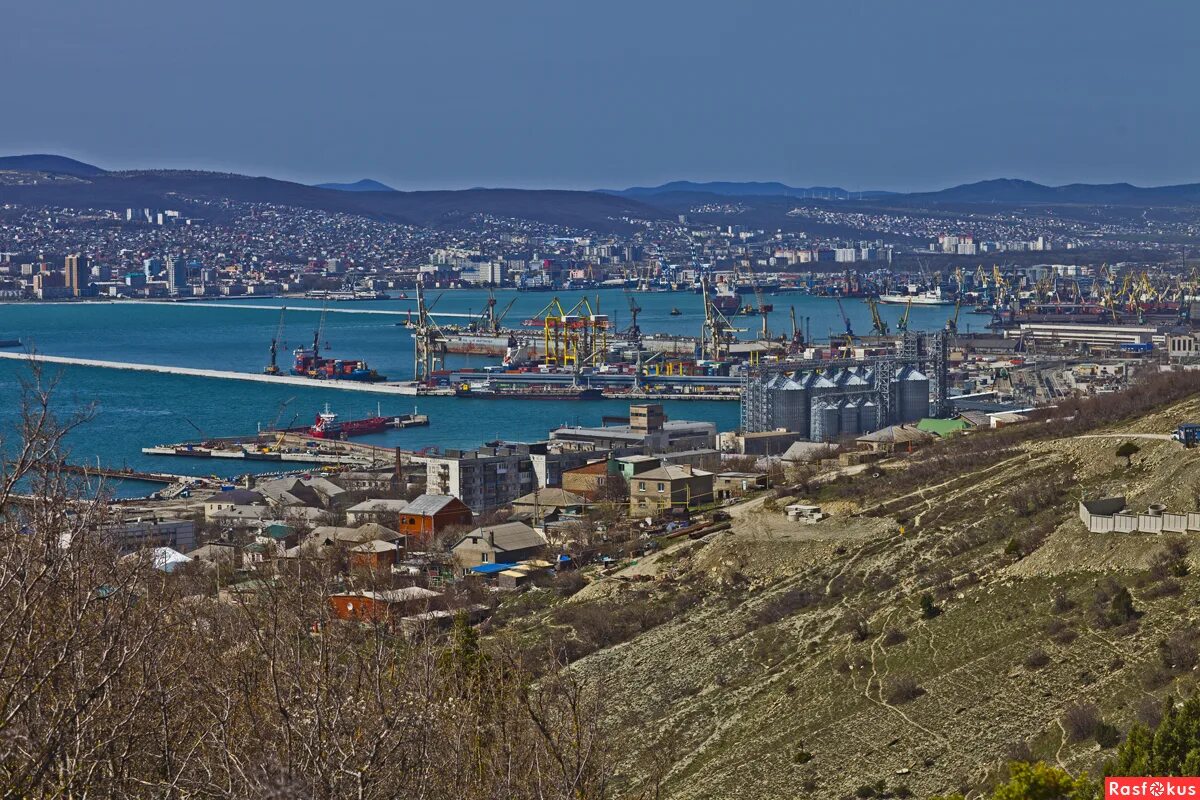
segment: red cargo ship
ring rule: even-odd
[[[315,438],[326,439],[340,439],[381,432],[390,424],[391,420],[382,416],[378,416],[355,420],[338,421],[338,415],[330,411],[327,405],[324,411],[318,414],[314,424],[307,430],[307,434]]]

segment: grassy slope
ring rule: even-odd
[[[658,781],[665,797],[840,797],[879,779],[908,786],[918,795],[986,784],[998,776],[1010,754],[1024,750],[1073,769],[1095,768],[1105,755],[1094,741],[1066,743],[1059,722],[1071,702],[1094,702],[1124,731],[1142,700],[1193,683],[1190,673],[1149,691],[1146,677],[1159,662],[1158,641],[1184,625],[1200,596],[1196,578],[1182,578],[1183,595],[1150,600],[1143,577],[1153,555],[1165,549],[1162,536],[1099,537],[1085,532],[1075,515],[1080,492],[1125,491],[1136,508],[1154,501],[1191,509],[1200,485],[1200,455],[1166,442],[1144,441],[1131,469],[1116,464],[1113,453],[1121,439],[1075,439],[1029,445],[1001,462],[955,475],[944,484],[887,503],[885,518],[839,516],[812,529],[828,538],[781,538],[748,514],[733,533],[673,560],[671,578],[654,584],[656,595],[702,590],[706,599],[676,619],[578,662],[602,687],[623,737],[618,790],[628,795],[649,792]],[[1108,575],[1130,586],[1142,617],[1135,630],[1098,627],[1093,621],[1095,584]],[[883,689],[899,676],[914,677],[925,693],[911,702],[889,705]],[[818,602],[782,615],[762,612],[798,586],[812,591]],[[1053,483],[1063,487],[1054,504],[1015,514],[1014,504]],[[1160,430],[1195,411],[1195,403],[1141,421],[1131,429]],[[945,613],[931,620],[919,619],[916,600],[922,591],[935,592]],[[1034,536],[1021,560],[1004,552],[1009,539],[1039,529],[1046,538]],[[1056,618],[1079,634],[1066,645],[1051,638],[1045,629]],[[1035,648],[1044,648],[1051,661],[1038,669],[1022,664]],[[1050,599],[1062,591],[1075,602],[1074,610],[1055,613]],[[883,632],[895,627],[907,641],[886,647]],[[915,519],[901,535],[894,518]],[[858,619],[867,624],[859,634],[850,632]]]

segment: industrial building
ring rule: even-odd
[[[916,421],[929,416],[944,416],[948,411],[947,341],[944,333],[928,334],[905,333],[899,340],[896,354],[869,358],[796,362],[762,369],[747,377],[742,404],[742,429],[744,433],[786,430],[811,441],[826,442],[870,432],[889,425]]]

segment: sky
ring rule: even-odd
[[[169,167],[223,170],[309,182],[375,179],[404,190],[478,186],[616,188],[678,180],[780,180],[796,186],[835,185],[850,189],[930,190],[986,178],[1015,177],[1050,183],[1126,181],[1146,186],[1200,181],[1200,92],[1200,3],[1155,0],[1009,0],[1000,4],[942,0],[426,0],[206,0],[188,3],[134,0],[0,0],[0,27],[9,33],[0,52],[0,153],[61,153],[111,169]]]

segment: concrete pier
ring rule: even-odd
[[[416,385],[396,383],[372,383],[336,380],[319,380],[290,375],[271,375],[148,364],[23,353],[0,352],[0,358],[15,361],[35,360],[40,363],[146,372],[225,380],[238,380],[280,385],[301,386],[316,389],[328,389],[408,396],[415,396],[419,393]]]

